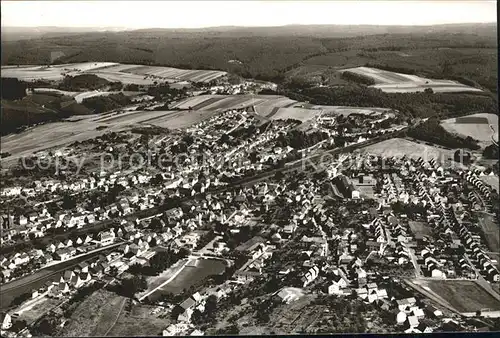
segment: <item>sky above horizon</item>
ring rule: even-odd
[[[421,0],[418,1],[200,1],[1,1],[1,14],[2,26],[34,27],[47,26],[72,27],[117,27],[134,29],[139,28],[195,28],[221,26],[279,26],[293,24],[320,24],[423,25],[463,23],[497,22],[496,1],[477,0],[473,1],[443,1]]]

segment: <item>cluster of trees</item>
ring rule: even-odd
[[[58,86],[59,89],[69,91],[92,90],[100,89],[106,86],[111,84],[110,82],[96,75],[92,74],[83,74],[79,75],[73,76],[66,75]]]
[[[193,323],[196,325],[207,323],[216,323],[217,298],[215,295],[211,295],[206,299],[205,308],[203,312],[202,312],[197,309],[193,311],[192,318]]]
[[[184,88],[182,89],[172,88],[167,84],[160,84],[160,85],[148,87],[147,94],[152,96],[157,100],[164,98],[181,98],[185,96],[187,92],[188,91]]]
[[[328,134],[322,132],[316,131],[308,133],[294,129],[285,135],[280,135],[276,141],[276,145],[280,147],[285,147],[289,146],[295,149],[304,149],[312,146],[320,142],[329,138]]]
[[[16,100],[21,99],[26,96],[27,85],[24,81],[20,81],[16,78],[6,78],[2,77],[0,84],[1,91],[0,91],[2,99],[12,100]]]
[[[472,150],[476,150],[480,149],[478,142],[469,136],[464,138],[454,135],[445,130],[440,124],[440,120],[436,118],[431,118],[415,127],[408,130],[407,134],[413,138],[440,145],[451,148],[467,148]]]
[[[116,286],[116,292],[121,295],[131,298],[133,298],[136,293],[147,289],[147,282],[144,276],[134,276],[134,277],[121,280],[121,283]]]
[[[499,157],[499,146],[494,144],[491,144],[484,149],[483,153],[483,157],[487,158],[488,159],[498,159]]]
[[[374,85],[375,83],[374,79],[370,77],[352,72],[348,71],[343,71],[345,72],[342,72],[341,78],[350,81],[366,85]]]
[[[357,299],[353,300],[346,297],[323,296],[316,299],[315,303],[319,305],[328,305],[331,314],[328,319],[326,318],[319,323],[328,327],[328,332],[337,333],[361,333],[366,332],[367,328],[366,316],[372,308],[372,304],[364,304],[362,300]]]
[[[44,318],[39,322],[36,323],[32,326],[30,331],[33,336],[47,336],[51,337],[56,336],[59,326],[59,319],[53,315],[49,315]]]
[[[259,234],[262,229],[260,226],[252,226],[246,225],[239,228],[240,232],[233,234],[226,230],[223,235],[223,241],[226,242],[228,247],[232,249],[236,248],[239,245],[249,240],[255,236]],[[213,230],[218,231],[217,227]]]
[[[95,113],[99,114],[108,111],[120,108],[131,103],[130,97],[125,96],[122,92],[117,94],[105,95],[100,96],[96,96],[85,99],[82,102],[83,105],[88,108],[94,110],[94,114]]]

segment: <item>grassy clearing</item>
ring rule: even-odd
[[[107,336],[121,337],[130,336],[156,336],[161,335],[163,330],[170,324],[170,319],[166,316],[159,317],[151,314],[152,310],[156,307],[139,304],[133,306],[131,311],[129,313],[125,308],[121,313],[113,328],[108,332]]]
[[[496,310],[500,310],[500,302],[492,296],[474,281],[460,280],[452,280],[444,281],[430,280],[425,282],[425,285],[431,290],[442,298],[453,307],[460,312],[473,312],[484,309]]]
[[[478,213],[478,218],[481,228],[484,233],[488,246],[492,252],[500,252],[500,243],[499,234],[500,230],[499,226],[495,220],[495,217],[492,215],[484,213]]]
[[[114,323],[119,313],[126,298],[105,290],[98,290],[83,301],[76,309],[61,334],[63,336],[103,336]]]
[[[43,316],[48,310],[53,308],[57,306],[61,301],[61,300],[50,298],[45,297],[28,310],[21,313],[19,317],[20,320],[25,320],[29,323],[34,322]]]
[[[276,112],[272,115],[267,117],[272,117],[272,119],[293,119],[303,121],[303,122],[311,119],[320,114],[321,110],[312,109],[294,108],[278,108]]]

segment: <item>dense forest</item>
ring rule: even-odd
[[[192,69],[220,69],[243,76],[281,83],[298,72],[309,77],[331,78],[333,69],[367,64],[388,65],[405,73],[407,68],[416,73],[441,74],[446,60],[451,60],[446,68],[447,76],[456,76],[476,82],[492,91],[496,91],[497,67],[497,43],[496,24],[448,25],[427,27],[371,26],[298,26],[247,28],[235,27],[204,30],[180,30],[158,29],[123,32],[111,32],[71,34],[67,36],[50,36],[20,41],[2,41],[2,64],[46,64],[51,62],[51,53],[55,51],[65,54],[55,62],[64,63],[91,61],[109,61],[150,65],[171,66]],[[237,59],[239,63],[229,62]]]
[[[95,90],[103,88],[110,85],[111,83],[105,79],[93,74],[82,74],[75,76],[65,76],[59,84],[58,89],[63,90],[70,91],[91,90]]]
[[[488,159],[499,159],[499,146],[494,144],[491,144],[485,148],[483,152],[483,156]]]
[[[3,78],[2,76],[0,85],[1,91],[0,91],[2,99],[13,100],[21,99],[27,95],[26,91],[27,89],[27,85],[26,83],[15,78]]]
[[[93,113],[99,114],[122,107],[131,103],[130,98],[126,96],[121,93],[117,93],[119,94],[114,94],[102,96],[97,96],[88,98],[83,100],[82,104],[93,111]]]
[[[374,85],[375,83],[374,79],[363,75],[348,71],[343,71],[341,77],[343,79],[361,84],[368,85]]]

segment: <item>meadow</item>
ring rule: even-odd
[[[462,280],[452,280],[444,281],[430,280],[424,282],[424,285],[437,295],[438,295],[458,311],[462,313],[475,312],[478,310],[488,309],[494,311],[500,311],[500,301],[494,297],[474,281]]]

